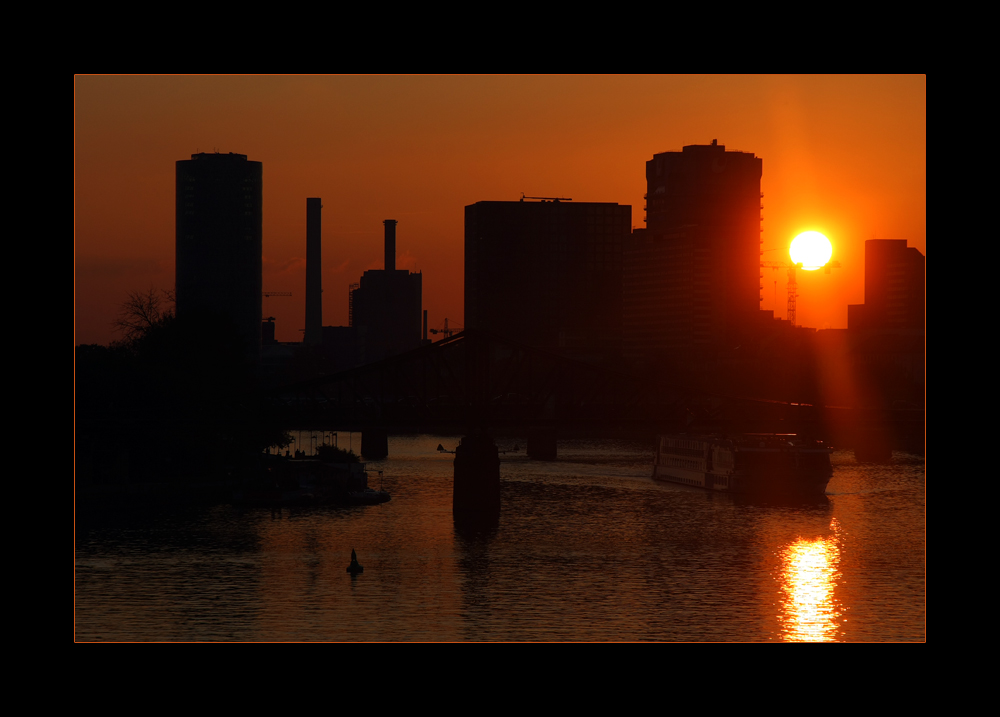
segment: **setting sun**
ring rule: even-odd
[[[801,263],[803,269],[812,271],[821,268],[829,262],[832,255],[832,245],[827,237],[817,231],[808,231],[800,234],[792,241],[789,251],[792,261],[797,264]]]

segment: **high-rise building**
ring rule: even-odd
[[[757,317],[760,299],[760,225],[762,160],[749,152],[729,151],[714,140],[710,145],[686,145],[683,150],[656,154],[646,164],[646,228],[635,231],[626,244],[624,263],[623,349],[626,357],[636,361],[655,361],[661,356],[697,360],[719,347]]]
[[[376,361],[420,347],[421,334],[422,274],[395,269],[395,256],[396,220],[385,220],[385,269],[364,271],[357,288],[352,288],[349,299],[351,326],[357,329],[363,343],[364,364]]]
[[[512,202],[484,201],[465,207],[465,327],[482,329],[520,342],[582,358],[615,356],[620,349],[622,293],[622,247],[631,227],[631,205],[550,200],[522,201]]]
[[[178,320],[200,313],[213,315],[214,319],[230,322],[245,343],[248,357],[258,363],[260,358],[262,314],[262,163],[249,161],[246,155],[236,154],[200,153],[176,162],[176,309]]]
[[[907,407],[915,408],[926,403],[925,257],[916,247],[908,247],[906,240],[870,240],[865,242],[865,304],[848,306],[848,328],[853,396],[856,405]]]
[[[908,247],[906,240],[870,240],[865,242],[865,304],[848,306],[848,328],[856,330],[915,329],[923,330],[925,326],[925,257],[916,247]]]

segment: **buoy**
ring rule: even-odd
[[[346,571],[351,574],[355,575],[363,572],[363,567],[358,563],[356,553],[352,547],[351,562]]]

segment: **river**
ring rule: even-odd
[[[500,449],[521,448],[501,455],[501,516],[497,530],[472,535],[456,530],[452,516],[452,456],[435,450],[439,443],[453,450],[458,436],[390,436],[388,459],[368,463],[371,484],[391,492],[391,502],[375,506],[270,510],[229,505],[135,508],[98,520],[77,520],[74,635],[77,641],[777,641],[916,642],[925,641],[925,466],[923,458],[896,452],[890,464],[858,464],[850,451],[837,451],[826,499],[804,503],[771,503],[651,481],[652,447],[637,442],[560,440],[557,461],[528,460],[523,439],[498,439]],[[353,577],[345,572],[353,548],[365,572]]]

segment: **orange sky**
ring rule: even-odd
[[[522,194],[632,204],[633,226],[643,227],[644,164],[654,153],[712,141],[763,157],[764,227],[764,260],[787,260],[787,245],[801,230],[819,230],[831,239],[841,270],[799,273],[798,324],[820,328],[846,328],[848,303],[863,303],[864,240],[874,238],[905,239],[926,255],[926,82],[924,76],[348,76],[76,76],[75,87],[75,343],[106,343],[116,337],[110,326],[128,290],[174,286],[174,163],[199,151],[238,152],[264,164],[264,289],[293,292],[293,296],[264,299],[264,316],[275,315],[279,341],[300,341],[304,324],[305,198],[323,198],[323,324],[347,325],[348,286],[367,268],[382,268],[382,219],[397,218],[397,267],[423,271],[424,302],[431,328],[463,323],[463,206],[479,201],[516,200]],[[764,269],[763,307],[785,317],[785,273]]]

